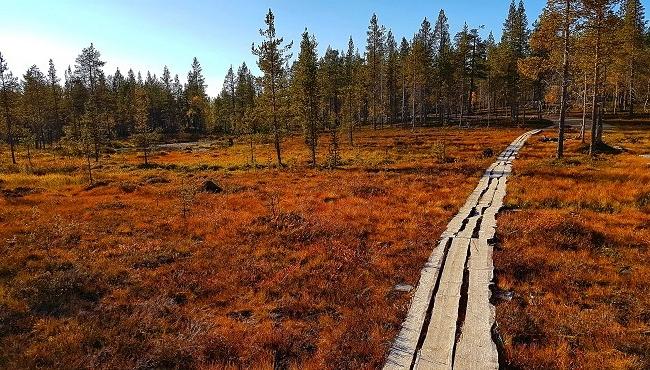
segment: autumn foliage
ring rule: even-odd
[[[499,218],[498,232],[501,248],[494,253],[498,290],[515,293],[511,301],[502,301],[497,307],[497,319],[505,347],[504,365],[515,368],[604,368],[637,369],[650,367],[650,263],[648,251],[650,244],[650,175],[648,159],[638,156],[647,152],[650,136],[643,123],[619,128],[604,136],[607,141],[626,150],[616,154],[602,154],[594,160],[589,160],[574,133],[570,131],[565,160],[552,160],[555,143],[531,140],[514,163],[514,172],[508,184],[507,209]]]
[[[378,368],[408,309],[409,294],[393,290],[397,283],[416,285],[420,271],[449,219],[453,216],[493,158],[483,153],[498,153],[524,129],[438,129],[361,131],[353,148],[342,143],[340,169],[311,169],[308,153],[300,137],[285,141],[285,170],[276,170],[272,143],[256,146],[258,169],[249,165],[248,143],[204,142],[188,147],[170,146],[149,155],[150,165],[142,165],[141,153],[124,149],[94,165],[95,184],[89,187],[81,160],[42,150],[33,155],[33,166],[18,167],[8,163],[6,152],[2,156],[0,211],[0,368],[58,367],[77,368],[223,368],[286,366],[296,368]],[[213,180],[223,192],[205,192],[200,189],[205,180]],[[445,155],[441,157],[434,143],[444,143]]]

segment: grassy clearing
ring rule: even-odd
[[[561,161],[552,160],[555,144],[531,140],[514,163],[514,174],[508,182],[507,211],[499,217],[498,228],[501,249],[495,252],[498,285],[501,290],[515,291],[514,298],[497,306],[497,319],[504,341],[508,367],[518,368],[650,368],[650,210],[647,199],[650,192],[650,162],[638,155],[650,153],[650,131],[629,125],[622,129],[605,135],[607,143],[621,146],[627,150],[619,155],[602,155],[593,160],[579,153],[580,141],[571,138],[567,143],[567,158]]]
[[[300,137],[288,139],[284,146],[287,169],[274,169],[272,145],[256,146],[257,170],[250,167],[246,141],[229,147],[204,143],[192,151],[166,149],[152,158],[154,166],[144,168],[135,153],[119,152],[93,165],[99,185],[89,190],[84,182],[83,163],[74,159],[56,159],[46,152],[35,153],[33,163],[43,173],[2,163],[0,209],[2,252],[0,256],[0,367],[91,367],[95,368],[238,367],[270,368],[273,364],[299,368],[372,368],[380,366],[408,308],[409,295],[392,289],[397,283],[416,284],[419,272],[449,219],[453,216],[493,158],[483,156],[486,148],[498,153],[525,129],[427,129],[414,132],[403,130],[363,131],[352,148],[342,143],[343,166],[336,170],[307,168],[308,153]],[[195,191],[204,179],[212,179],[225,190],[217,195]],[[30,188],[16,196],[17,187]],[[444,159],[438,143],[444,143]]]

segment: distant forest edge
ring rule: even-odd
[[[61,81],[52,61],[46,74],[33,65],[19,78],[13,76],[0,52],[0,104],[3,135],[10,149],[12,163],[16,163],[15,151],[20,145],[26,149],[52,146],[63,151],[99,161],[101,152],[114,140],[132,139],[136,146],[145,150],[161,140],[222,135],[233,137],[245,136],[251,142],[265,136],[273,140],[278,165],[282,165],[282,135],[303,133],[315,166],[319,137],[324,131],[333,136],[328,145],[335,145],[343,138],[353,144],[355,128],[367,126],[459,124],[472,119],[525,121],[527,113],[540,118],[545,111],[559,112],[569,109],[593,120],[592,144],[602,140],[602,117],[607,113],[634,115],[640,111],[647,112],[650,95],[650,33],[646,27],[643,5],[637,0],[549,0],[530,31],[522,1],[511,3],[499,43],[491,34],[482,40],[478,27],[466,24],[452,39],[446,14],[442,9],[433,25],[426,17],[411,39],[396,40],[391,30],[381,24],[374,13],[368,26],[365,50],[362,54],[350,38],[346,49],[340,51],[329,46],[323,56],[318,55],[316,38],[306,28],[298,47],[276,35],[274,14],[269,10],[258,42],[251,47],[263,75],[255,77],[246,64],[228,70],[220,94],[213,99],[208,96],[200,62],[195,57],[184,85],[165,66],[160,77],[148,72],[144,76],[129,69],[125,76],[118,68],[112,75],[103,71],[104,62],[98,49],[92,44],[81,51],[74,67],[67,68]],[[296,59],[292,54],[292,49],[298,49]]]

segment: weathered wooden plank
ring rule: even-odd
[[[492,251],[486,239],[475,239],[476,243],[472,247],[471,253],[468,264],[469,274],[468,299],[465,319],[457,346],[454,361],[454,367],[458,369],[495,369],[499,368],[497,348],[491,337],[491,331],[495,318],[495,309],[489,302],[490,294],[489,286],[493,274],[492,259]]]
[[[436,282],[438,275],[447,240],[443,239],[435,249],[421,272],[420,279],[413,296],[410,308],[401,330],[392,347],[384,369],[409,369],[413,360],[415,350],[417,345],[428,308],[432,298],[433,288]]]
[[[452,241],[452,245],[441,278],[440,287],[436,296],[431,318],[427,331],[426,338],[421,349],[416,362],[418,369],[431,368],[451,368],[452,364],[456,330],[457,316],[468,246],[471,242],[471,238],[457,238]],[[473,224],[478,217],[473,217]]]

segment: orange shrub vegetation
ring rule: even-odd
[[[627,126],[605,134],[605,141],[614,146],[622,146],[626,151],[620,154],[603,154],[592,160],[582,153],[579,139],[568,139],[566,160],[552,160],[556,143],[531,140],[514,163],[514,174],[509,181],[505,212],[499,218],[498,231],[501,247],[495,254],[497,284],[500,289],[514,291],[514,299],[497,305],[497,321],[505,346],[506,366],[517,368],[650,368],[650,180],[650,160],[638,155],[650,153],[650,131],[639,126]]]
[[[301,138],[288,138],[284,145],[287,169],[273,169],[272,145],[259,144],[255,150],[261,169],[250,169],[246,140],[229,148],[218,143],[201,143],[191,151],[167,149],[153,156],[151,167],[140,166],[141,158],[130,152],[118,152],[95,165],[96,186],[86,188],[81,160],[55,157],[47,152],[36,153],[31,170],[2,164],[0,208],[0,367],[183,368],[233,367],[362,368],[379,367],[407,311],[410,295],[393,290],[397,283],[417,284],[420,271],[449,219],[453,216],[493,158],[483,158],[483,149],[490,148],[497,154],[524,129],[438,129],[411,131],[394,129],[359,133],[355,147],[342,143],[342,167],[336,170],[310,169],[307,165],[308,152]],[[217,195],[194,190],[204,179],[212,179],[225,190]],[[444,142],[445,157],[433,152],[434,143]]]

